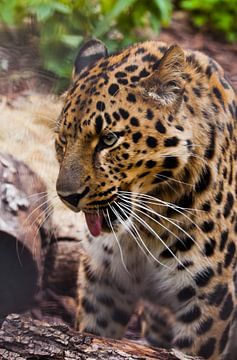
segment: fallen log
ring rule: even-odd
[[[44,283],[44,288],[49,288],[57,294],[60,295],[67,296],[76,297],[77,279],[79,264],[80,253],[79,242],[75,240],[71,239],[65,239],[57,238],[57,242],[50,245],[45,262]]]
[[[5,320],[0,331],[0,358],[3,360],[26,360],[30,359],[65,360],[79,360],[84,359],[97,360],[134,360],[198,360],[198,357],[190,357],[174,350],[169,351],[162,349],[151,348],[128,340],[115,340],[102,338],[88,334],[79,334],[72,330],[66,325],[62,324],[52,325],[42,321],[35,320],[15,314],[11,314]]]
[[[43,264],[44,256],[49,238],[50,220],[44,221],[46,218],[45,210],[48,204],[45,197],[43,202],[41,194],[46,191],[45,186],[42,181],[28,166],[9,155],[0,153],[0,319],[9,313],[22,311],[29,306],[37,290],[41,285],[43,269]],[[44,201],[45,204],[41,206]],[[44,222],[43,226],[40,225]]]

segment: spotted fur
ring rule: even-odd
[[[199,355],[207,359],[221,359],[226,349],[236,307],[236,299],[234,283],[236,260],[236,244],[237,222],[235,205],[237,190],[237,175],[235,167],[237,155],[236,136],[237,106],[234,90],[225,78],[223,70],[214,60],[199,52],[185,51],[176,45],[169,47],[164,43],[153,41],[137,44],[111,56],[95,41],[86,45],[86,54],[95,54],[98,45],[100,56],[80,67],[67,94],[64,107],[58,122],[58,133],[56,145],[60,168],[57,184],[57,190],[61,198],[72,210],[87,213],[104,212],[106,221],[110,215],[113,232],[103,223],[103,232],[96,238],[88,232],[82,242],[84,253],[79,272],[79,288],[78,325],[79,329],[110,337],[122,337],[132,312],[140,299],[170,308],[175,319],[164,342],[189,354]],[[153,317],[152,343],[159,325],[155,326]],[[87,55],[80,51],[84,61]],[[88,52],[90,45],[94,50]]]

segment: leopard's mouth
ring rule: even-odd
[[[121,224],[129,218],[131,210],[131,205],[126,204],[126,210],[123,206],[121,200],[116,202],[112,203],[107,206],[103,206],[103,208],[93,209],[89,211],[84,211],[86,223],[90,232],[93,236],[99,236],[103,232],[111,232],[116,231],[116,225],[120,223]]]

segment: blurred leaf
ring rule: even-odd
[[[154,1],[160,11],[161,15],[161,17],[166,25],[169,22],[171,10],[171,6],[170,3],[165,0],[156,0]]]
[[[83,40],[83,37],[79,35],[63,35],[61,38],[61,40],[64,44],[69,46],[70,47],[74,48],[78,47]]]
[[[38,6],[36,7],[38,8],[32,8],[32,13],[36,15],[38,22],[45,21],[50,17],[52,16],[54,11],[53,8],[52,8],[46,4],[42,4]]]
[[[4,24],[15,26],[19,24],[29,23],[29,18],[37,21],[36,28],[40,35],[40,49],[43,62],[45,69],[53,72],[62,79],[65,84],[65,78],[70,76],[73,60],[75,56],[77,48],[83,40],[92,37],[98,37],[105,42],[111,52],[115,51],[122,47],[127,46],[134,42],[145,39],[146,32],[141,29],[151,28],[156,32],[160,31],[161,24],[167,24],[170,18],[172,8],[171,4],[172,0],[135,0],[0,0],[0,18]]]
[[[151,22],[151,25],[154,32],[158,33],[160,30],[160,22],[158,18],[152,14],[151,15],[151,20],[150,18]]]
[[[4,0],[0,1],[0,18],[5,24],[13,26],[17,21],[17,10],[16,12],[17,6],[17,0]]]
[[[237,34],[233,32],[229,32],[231,33],[228,33],[228,40],[231,42],[236,42],[237,40]]]
[[[115,4],[108,14],[104,17],[102,21],[100,21],[95,29],[94,33],[95,37],[99,37],[108,31],[109,27],[110,27],[113,20],[114,19],[120,15],[121,13],[126,11],[136,0],[117,0],[115,3]]]
[[[207,0],[203,1],[199,0],[181,0],[180,5],[182,9],[188,10],[193,20],[193,23],[198,27],[205,26],[206,29],[211,31],[215,33],[219,36],[225,37],[228,41],[232,42],[236,41],[237,37],[237,0]]]
[[[61,13],[66,14],[70,14],[71,12],[71,11],[70,7],[62,3],[58,2],[54,2],[53,5],[54,10],[55,10]]]
[[[199,15],[195,16],[194,20],[194,24],[198,27],[200,27],[204,25],[206,21],[206,17],[202,15]]]

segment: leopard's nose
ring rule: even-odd
[[[58,195],[64,203],[65,203],[74,208],[78,209],[80,200],[84,198],[89,192],[89,188],[88,186],[79,192],[73,193],[71,193],[71,194],[57,190]]]

